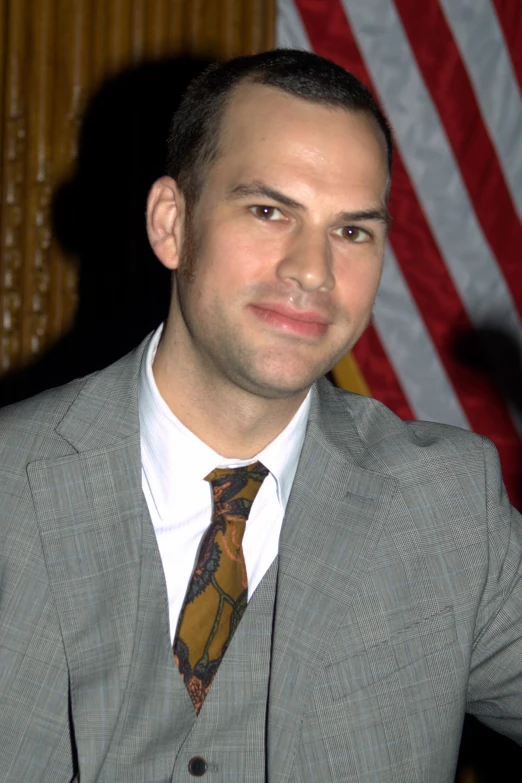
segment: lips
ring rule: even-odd
[[[329,319],[319,312],[313,311],[298,310],[279,304],[264,303],[260,305],[251,305],[251,309],[255,316],[265,323],[275,328],[288,333],[308,337],[318,337],[324,335],[330,322]]]

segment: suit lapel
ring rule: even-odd
[[[325,389],[314,394],[306,438],[283,525],[279,553],[279,570],[274,631],[269,713],[269,780],[291,780],[293,756],[298,740],[301,717],[306,709],[314,678],[333,642],[333,638],[358,590],[377,544],[396,485],[394,478],[359,467],[355,454],[361,447],[361,441],[345,407],[335,410],[335,401]],[[349,452],[350,442],[354,443],[354,453]]]
[[[109,742],[115,726],[132,657],[139,597],[143,518],[148,516],[141,488],[141,469],[137,401],[137,380],[143,345],[138,350],[106,370],[87,379],[56,431],[71,445],[71,453],[58,459],[38,461],[27,466],[53,596],[59,615],[70,676],[70,694],[78,751],[89,769],[94,758],[103,759],[102,748],[91,746],[95,742]],[[91,725],[98,725],[100,730],[93,733]]]

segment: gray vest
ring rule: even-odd
[[[277,559],[272,565],[252,597],[224,658],[198,718],[173,659],[168,622],[168,608],[162,567],[151,525],[144,525],[142,580],[136,638],[131,667],[117,725],[98,778],[98,783],[165,783],[196,780],[188,769],[192,759],[199,757],[207,764],[204,779],[214,782],[235,780],[264,783],[266,776],[266,727],[273,617],[277,575]]]

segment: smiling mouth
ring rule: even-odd
[[[290,309],[281,305],[264,304],[262,305],[251,305],[251,309],[258,319],[280,331],[306,337],[322,337],[326,332],[330,323],[326,317],[319,313],[311,311],[301,311]]]

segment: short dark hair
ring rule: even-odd
[[[331,61],[309,52],[289,49],[277,49],[249,56],[242,56],[223,63],[213,64],[191,82],[173,118],[168,143],[168,174],[176,180],[186,199],[189,209],[197,203],[206,173],[217,157],[223,116],[233,90],[241,83],[247,83],[273,86],[294,96],[329,107],[338,107],[350,111],[366,113],[374,118],[385,138],[390,174],[392,159],[392,137],[388,122],[368,89],[353,75]]]

